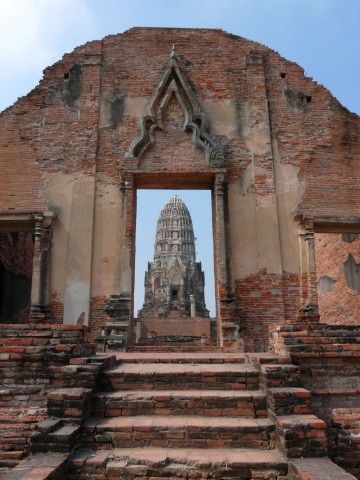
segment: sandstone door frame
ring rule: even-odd
[[[229,300],[234,300],[232,292],[229,249],[228,226],[226,221],[227,215],[227,185],[226,172],[224,168],[206,172],[186,172],[157,174],[151,173],[123,173],[120,188],[122,195],[122,200],[124,219],[124,238],[122,280],[122,292],[131,295],[129,343],[132,342],[134,323],[135,260],[136,241],[137,189],[177,189],[210,190],[212,198],[212,214],[215,296],[217,327],[218,346],[222,347],[224,343],[224,335],[223,314],[224,306],[228,305]]]

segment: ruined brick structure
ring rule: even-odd
[[[123,474],[129,479],[165,477],[201,478],[202,472],[227,478],[228,473],[246,479],[314,479],[325,466],[332,478],[360,478],[359,437],[360,347],[359,306],[360,161],[360,118],[340,105],[328,90],[305,75],[303,69],[261,44],[217,30],[168,28],[138,28],[84,44],[47,69],[38,87],[0,114],[0,283],[4,292],[11,287],[13,299],[6,306],[1,295],[2,375],[2,438],[9,439],[0,443],[0,467],[14,466],[30,452],[57,451],[60,458],[33,464],[64,471],[69,466],[68,480],[116,478]],[[192,345],[194,353],[176,352],[162,358],[158,351],[170,347],[162,345],[149,358],[133,343],[136,338],[133,306],[137,189],[209,189],[212,193],[216,298],[217,345],[201,358],[202,345]],[[190,465],[177,452],[170,460],[161,452],[144,465],[133,451],[110,453],[130,442],[132,446],[213,449],[202,465],[200,457]],[[94,339],[106,349],[107,337],[133,352],[120,357],[124,365],[102,373],[114,360],[112,356],[89,357]],[[247,437],[253,450],[239,462],[232,448],[244,448]],[[120,392],[126,388],[136,400],[138,419]],[[80,445],[80,454],[65,465],[64,450]],[[16,471],[35,478],[57,478],[27,474],[33,465],[20,462]],[[218,448],[229,452],[215,461],[223,470],[214,474],[212,461]],[[186,401],[179,400],[173,389],[186,389]],[[153,406],[151,420],[143,413],[143,403]],[[15,308],[24,284],[28,287],[19,309]],[[97,452],[88,458],[84,452],[89,446]],[[154,394],[140,390],[144,384]],[[327,455],[348,472],[330,462]]]
[[[3,231],[32,231],[35,235],[32,306],[51,316],[52,321],[69,324],[85,321],[95,338],[109,318],[104,309],[112,296],[133,295],[134,242],[137,188],[207,188],[213,191],[213,203],[218,335],[220,345],[259,351],[268,349],[268,325],[295,320],[304,305],[303,313],[318,315],[313,232],[356,233],[359,229],[359,170],[358,166],[359,118],[342,107],[326,89],[304,75],[303,69],[262,45],[215,30],[143,29],[135,28],[124,34],[86,43],[46,70],[40,85],[2,114],[0,130],[1,148],[1,227]]]

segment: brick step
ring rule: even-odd
[[[72,388],[63,388],[49,391],[47,395],[48,400],[47,405],[47,414],[51,417],[55,417],[59,418],[63,417],[70,418],[74,421],[81,421],[82,417],[87,413],[90,396],[92,391],[93,390],[79,387]]]
[[[50,429],[47,431],[35,431],[31,437],[31,452],[34,453],[59,452],[67,452],[71,451],[80,434],[80,428],[78,425],[67,424],[58,426],[55,430]]]
[[[279,416],[276,419],[276,436],[277,448],[285,455],[289,458],[324,457],[328,456],[328,442],[326,429],[327,427],[325,422],[316,416],[311,414],[297,415],[296,414]]]
[[[291,364],[264,364],[260,366],[260,381],[261,385],[265,388],[295,387],[301,387],[301,379],[299,367],[295,365]]]
[[[11,451],[0,451],[0,467],[3,468],[12,468],[16,466],[24,456],[24,454],[23,450],[13,450]]]
[[[315,328],[317,329],[307,327],[303,329],[295,329],[288,331],[282,328],[278,333],[279,337],[323,337],[327,338],[338,337],[343,337],[360,336],[360,329],[359,325],[348,325],[344,328],[341,326],[329,325],[330,328]]]
[[[38,323],[31,323],[9,324],[2,323],[0,326],[0,335],[3,337],[15,337],[21,335],[21,337],[28,336],[34,337],[38,336],[49,335],[51,331],[55,336],[68,337],[79,337],[83,335],[83,326],[77,325],[52,324]]]
[[[267,400],[269,409],[272,415],[310,414],[312,413],[311,400],[311,394],[309,390],[302,388],[290,387],[270,388],[267,391]]]
[[[42,384],[38,386],[18,386],[6,389],[7,390],[0,390],[0,423],[2,423],[1,417],[7,416],[9,412],[17,410],[19,416],[18,420],[21,419],[26,422],[36,422],[47,416],[46,407],[46,403],[48,399],[48,394]]]
[[[92,363],[88,364],[72,364],[66,365],[59,367],[55,367],[50,370],[54,373],[61,373],[64,375],[68,374],[71,375],[75,374],[78,375],[92,375],[98,372],[101,365],[100,361],[97,365]]]
[[[33,423],[29,422],[22,422],[21,419],[17,422],[7,421],[2,421],[0,424],[0,458],[6,459],[8,454],[10,458],[16,452],[21,450],[23,452],[26,448],[32,433],[34,426],[35,420]]]
[[[219,390],[153,391],[134,391],[126,392],[120,391],[109,393],[99,393],[93,397],[92,406],[92,415],[96,417],[106,417],[148,415],[200,415],[212,417],[216,416],[262,418],[267,417],[267,406],[266,395],[259,391],[246,391],[242,390],[226,391]]]
[[[0,470],[0,476],[1,480],[57,480],[67,478],[66,474],[67,468],[67,454],[56,453],[46,454],[41,453],[39,454],[35,454],[19,462],[11,471],[4,472],[2,476]]]
[[[12,469],[9,467],[1,467],[0,465],[0,479],[4,479],[5,475]]]
[[[82,345],[78,343],[72,343],[63,339],[58,342],[51,343],[46,345],[40,344],[36,339],[24,338],[13,344],[4,345],[0,346],[0,362],[7,362],[13,358],[17,361],[21,359],[19,355],[29,362],[30,359],[35,361],[40,360],[45,357],[47,362],[53,360],[64,363],[64,359],[74,356],[93,354],[93,348],[92,344],[86,345]],[[56,356],[60,354],[62,354],[61,359]],[[17,357],[10,357],[14,355],[15,353]]]
[[[71,336],[72,337],[58,337],[54,338],[52,335],[53,332],[49,332],[49,335],[41,331],[42,335],[35,335],[30,336],[30,331],[28,336],[16,337],[12,337],[8,336],[2,339],[2,345],[5,346],[19,345],[20,346],[32,346],[32,345],[48,347],[49,346],[57,346],[66,343],[66,345],[78,346],[79,342],[81,341],[79,338]]]
[[[137,352],[198,352],[202,351],[207,352],[219,352],[219,347],[212,345],[203,345],[191,343],[185,344],[177,344],[168,342],[170,343],[159,343],[152,345],[135,345],[130,348],[130,351]]]
[[[360,325],[338,325],[334,324],[314,323],[294,323],[292,324],[286,324],[280,325],[275,329],[280,335],[295,332],[303,332],[304,334],[311,335],[317,332],[321,332],[324,336],[328,336],[332,334],[332,332],[351,332],[356,334],[356,330],[360,333]]]
[[[66,388],[79,387],[92,389],[94,385],[94,382],[99,373],[101,369],[101,362],[98,363],[82,364],[79,365],[73,364],[63,366],[59,366],[49,367],[49,370],[53,375],[59,385]]]
[[[115,354],[103,354],[99,353],[97,354],[92,356],[82,357],[75,357],[70,359],[69,364],[72,365],[87,365],[92,364],[90,365],[106,366],[110,366],[116,363],[116,358]]]
[[[138,352],[132,351],[134,352],[116,352],[116,359],[122,363],[203,363],[245,363],[245,355],[242,353],[228,353],[216,351],[212,352]]]
[[[36,422],[42,419],[46,414],[46,409],[39,407],[26,407],[22,406],[18,407],[13,407],[11,402],[11,406],[0,406],[0,423],[8,422],[9,423],[31,423]]]
[[[274,479],[287,474],[287,463],[277,450],[237,449],[212,448],[204,449],[193,448],[189,449],[145,447],[147,448],[132,448],[116,449],[105,451],[78,451],[73,454],[70,463],[67,480],[81,480],[89,477],[94,480],[126,478],[128,480],[136,480],[141,476],[141,480],[177,478],[181,479],[228,478],[235,478],[243,480],[258,479]]]
[[[22,454],[28,447],[28,443],[36,423],[44,418],[46,410],[38,408],[8,408],[0,408],[0,466],[13,466],[17,463],[13,461],[21,450]],[[9,460],[10,464],[6,461]]]
[[[23,406],[19,408],[6,406],[0,408],[0,467],[9,468],[13,468],[20,460],[24,456],[24,452],[28,451],[29,447],[29,440],[37,422],[45,417],[46,413],[46,409],[37,407],[24,407],[28,402],[28,396],[24,395]],[[12,400],[10,405],[15,404]],[[5,405],[9,402],[4,402]]]
[[[261,352],[257,353],[245,353],[244,355],[246,363],[253,365],[259,368],[263,364],[286,364],[291,363],[290,357],[285,357],[285,356],[272,353],[268,352]]]
[[[108,386],[113,390],[167,390],[171,389],[182,390],[188,389],[195,390],[201,389],[209,390],[207,389],[253,390],[258,388],[258,370],[248,365],[238,364],[160,364],[143,363],[145,364],[124,364],[118,367],[106,371],[105,374],[108,380]]]
[[[301,459],[289,461],[289,474],[288,476],[289,480],[301,480],[305,479],[318,480],[356,480],[356,477],[346,472],[328,458],[317,458],[315,459]]]
[[[360,349],[360,344],[348,343],[344,343],[322,344],[318,341],[317,342],[304,344],[299,342],[295,344],[286,345],[293,356],[293,354],[320,353],[318,354],[327,353],[335,353],[341,356],[352,356],[359,355]]]
[[[251,448],[268,449],[274,446],[275,424],[267,418],[257,419],[230,417],[174,416],[162,416],[134,416],[110,418],[106,419],[100,418],[92,418],[85,422],[82,439],[83,445],[102,449],[106,448],[143,447],[149,446],[185,448],[189,447],[196,448],[210,448],[214,447],[237,448]]]
[[[329,430],[329,451],[331,456],[337,459],[337,463],[348,471],[352,473],[358,478],[360,478],[360,464],[359,460],[360,442],[360,407],[343,407],[341,408],[334,408],[330,410],[329,418],[331,422],[331,426]],[[356,405],[359,405],[359,396],[357,396]]]
[[[340,345],[353,344],[359,345],[360,341],[360,336],[330,336],[326,337],[322,336],[298,336],[295,334],[290,336],[288,335],[282,337],[282,340],[285,345],[292,345],[303,344],[304,346],[309,345],[323,345],[325,346],[342,344]]]

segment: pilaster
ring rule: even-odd
[[[47,319],[50,315],[51,311],[50,304],[50,246],[52,226],[55,216],[52,212],[45,212],[43,213],[35,213],[33,216],[35,222],[34,233],[35,238],[34,245],[33,267],[32,280],[30,318],[37,321]]]
[[[306,299],[305,303],[300,308],[298,312],[298,318],[304,320],[319,321],[319,313],[317,287],[316,272],[315,244],[314,239],[314,218],[306,218],[301,220],[300,242],[301,260],[301,267],[302,271],[301,280],[301,300]]]
[[[216,228],[216,243],[217,247],[216,252],[217,288],[217,300],[218,336],[219,346],[243,351],[242,329],[239,316],[240,305],[236,300],[233,288],[231,269],[228,225],[227,180],[225,174],[216,174],[214,188],[215,196],[214,200],[215,204]]]
[[[78,174],[72,185],[71,210],[68,231],[66,266],[66,275],[64,295],[64,324],[74,325],[79,322],[89,325],[92,279],[92,269],[94,230],[94,220],[96,196],[96,165],[98,145],[99,105],[101,81],[101,64],[102,58],[100,44],[97,52],[91,50],[87,53],[82,66],[82,80],[78,114],[83,134],[79,136],[77,147],[78,151],[73,152],[79,156],[79,169]]]
[[[275,179],[275,168],[272,141],[271,124],[266,85],[265,67],[264,58],[260,55],[250,55],[246,58],[247,72],[247,80],[249,111],[249,123],[251,138],[253,184],[255,200],[255,240],[257,247],[257,271],[265,271],[270,275],[274,274],[278,276],[283,274],[282,255],[279,220]],[[276,299],[278,307],[278,321],[283,322],[285,318],[284,294],[281,299]]]

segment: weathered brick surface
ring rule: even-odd
[[[334,460],[347,471],[351,473],[358,478],[360,477],[360,410],[358,401],[356,406],[349,408],[340,407],[331,409],[329,417],[330,421],[329,438],[329,453]]]
[[[223,478],[234,477],[243,480],[285,480],[286,466],[281,458],[275,452],[263,450],[260,457],[255,451],[249,449],[241,457],[235,451],[216,448],[204,450],[194,448],[190,451],[182,449],[170,448],[162,451],[158,448],[148,448],[146,452],[127,448],[127,449],[108,451],[98,451],[94,453],[85,452],[74,455],[71,461],[71,470],[68,476],[68,480],[86,480],[91,474],[95,480],[113,480],[123,477],[133,480],[141,478],[147,480],[173,479],[177,478],[186,479],[192,478],[196,479],[218,477]]]
[[[178,62],[205,111],[211,112],[219,102],[232,108],[227,127],[217,125],[214,119],[210,131],[229,144],[226,165],[220,170],[235,193],[229,197],[229,211],[235,212],[243,195],[260,207],[261,199],[269,197],[274,213],[279,203],[279,224],[283,225],[277,234],[279,245],[287,245],[297,233],[293,217],[295,213],[311,217],[347,218],[359,216],[360,174],[358,166],[359,136],[359,119],[340,105],[325,88],[305,76],[302,68],[262,45],[218,30],[134,28],[120,35],[114,35],[81,46],[47,69],[40,85],[1,114],[0,123],[1,166],[0,172],[4,187],[0,194],[1,211],[7,213],[43,211],[50,207],[61,210],[65,201],[61,196],[60,186],[56,202],[49,194],[57,175],[70,184],[85,178],[95,180],[94,202],[97,222],[102,214],[101,198],[106,198],[109,185],[119,185],[121,179],[132,184],[133,193],[128,196],[124,230],[119,244],[131,247],[130,257],[134,252],[135,193],[138,186],[154,188],[180,186],[214,189],[214,170],[207,165],[203,150],[193,146],[190,131],[184,131],[175,117],[165,109],[162,120],[163,128],[152,131],[153,141],[137,158],[125,157],[132,141],[139,137],[139,121],[167,65],[173,42],[177,45]],[[264,351],[268,345],[267,326],[293,318],[301,303],[300,269],[289,261],[290,254],[279,251],[278,268],[268,268],[260,262],[249,274],[242,275],[240,266],[230,285],[225,285],[220,277],[219,255],[216,251],[218,305],[227,298],[228,288],[236,291],[237,300],[243,307],[239,321],[244,328],[245,341],[236,344],[237,349],[243,343],[248,350]],[[99,335],[102,323],[107,320],[100,311],[113,291],[109,277],[120,275],[109,270],[106,285],[90,289],[95,292],[91,300],[90,317],[93,338]],[[51,291],[54,320],[61,321],[65,285],[68,281],[64,266],[63,277]],[[97,247],[99,255],[94,257],[94,272],[99,270],[112,253]],[[55,250],[64,239],[64,217],[60,215],[54,239]],[[287,182],[295,182],[293,204],[288,207],[283,197],[287,190]],[[236,190],[253,168],[252,180],[243,194]],[[266,132],[266,141],[259,136],[253,122],[258,114],[261,118],[262,131]],[[243,247],[235,235],[231,240],[232,246],[238,245],[232,253],[236,258]],[[101,228],[97,225],[93,230],[96,239],[102,242]],[[281,180],[286,168],[293,171],[293,178]],[[249,227],[253,231],[257,219],[253,215]],[[343,165],[339,182],[339,161]],[[123,261],[119,245],[119,265]],[[232,223],[237,216],[233,213],[229,218]],[[263,152],[257,140],[265,147]]]
[[[259,380],[258,372],[254,369],[245,365],[186,365],[188,364],[175,366],[145,364],[147,365],[125,365],[118,367],[114,370],[107,373],[107,382],[113,390],[130,390],[135,389],[156,390],[163,390],[174,389],[179,390],[192,389],[212,389],[217,390],[223,388],[233,390],[254,390],[258,388]]]
[[[152,363],[153,354],[143,353],[119,353],[122,365],[109,369],[106,374],[112,381],[114,391],[99,392],[92,399],[92,416],[83,426],[82,449],[75,451],[70,460],[69,480],[92,478],[96,479],[124,477],[134,479],[177,478],[234,477],[246,480],[256,479],[281,480],[286,474],[286,463],[274,448],[275,436],[275,421],[268,419],[264,393],[258,389],[258,384],[239,390],[233,389],[232,376],[253,377],[257,371],[253,364],[261,364],[260,356],[244,365],[244,355],[231,353],[209,353],[175,354],[176,359],[170,354],[160,354],[157,363]],[[124,378],[127,386],[126,392],[113,380]],[[199,390],[188,390],[199,382],[203,385]],[[270,361],[280,360],[274,355],[268,356]],[[172,372],[174,380],[166,378],[168,372]],[[166,382],[158,384],[165,377]],[[153,384],[148,383],[153,376]]]
[[[109,322],[109,317],[104,310],[105,305],[109,302],[107,297],[92,297],[90,305],[90,324],[89,322],[90,329],[89,338],[92,342],[97,337],[101,335],[102,331],[101,326]]]
[[[329,279],[332,284],[328,291],[318,287],[319,305],[320,313],[322,321],[331,324],[336,324],[355,325],[359,323],[358,313],[360,309],[360,281],[358,290],[349,286],[344,273],[345,264],[351,255],[355,263],[360,264],[360,240],[358,235],[351,235],[349,241],[344,241],[344,235],[340,234],[323,234],[315,234],[316,265],[317,267],[317,279],[318,283],[322,279]],[[353,278],[357,278],[355,267]],[[345,240],[350,236],[345,234]]]
[[[141,319],[141,339],[143,342],[150,341],[152,337],[178,336],[182,337],[190,336],[199,337],[204,337],[206,340],[210,335],[210,319],[205,319],[200,317],[189,319],[184,319],[180,318],[169,318],[159,319],[145,318]]]
[[[0,350],[0,356],[2,389],[0,391],[0,430],[1,434],[0,449],[0,466],[15,466],[23,456],[29,452],[31,437],[39,421],[44,420],[47,416],[46,404],[48,391],[62,384],[62,378],[56,375],[56,370],[60,371],[68,363],[70,358],[94,352],[93,346],[85,343],[86,327],[43,324],[28,324],[1,324],[0,333],[2,340]]]
[[[290,415],[288,416],[280,416],[277,418],[276,433],[277,447],[289,458],[320,457],[326,457],[328,453],[328,444],[326,432],[326,423],[314,415]]]
[[[96,417],[112,417],[124,415],[182,415],[225,416],[230,417],[236,415],[248,418],[261,418],[267,416],[266,396],[259,392],[238,391],[224,392],[219,391],[205,392],[194,390],[186,392],[173,390],[154,393],[150,391],[101,393],[93,398],[92,405],[92,415]]]
[[[312,325],[285,325],[278,328],[273,335],[274,346],[277,351],[286,351],[291,356],[298,366],[301,375],[302,385],[312,393],[311,400],[311,405],[313,412],[326,422],[327,428],[329,452],[330,457],[347,471],[359,478],[360,461],[357,446],[357,441],[359,418],[358,412],[360,389],[360,368],[359,326],[355,325],[328,325],[324,324]]]
[[[264,270],[241,280],[236,280],[236,291],[238,299],[241,304],[241,319],[244,324],[246,338],[245,347],[247,351],[267,351],[268,347],[269,334],[268,330],[269,326],[282,322],[293,320],[296,316],[298,307],[300,288],[298,276],[287,274],[279,275],[269,274]]]
[[[67,454],[54,453],[52,454],[38,454],[23,460],[10,472],[1,477],[4,480],[59,480],[63,479],[67,469]]]
[[[330,460],[328,459],[300,459],[298,460],[294,460],[289,463],[289,472],[288,476],[289,480],[324,480],[355,480],[356,477],[350,474],[345,472]]]
[[[64,366],[72,356],[89,353],[78,330],[55,324],[80,321],[83,317],[72,318],[64,309],[65,294],[74,279],[87,278],[84,290],[91,292],[89,322],[92,340],[101,333],[101,325],[109,320],[103,309],[114,290],[124,287],[120,280],[124,276],[132,289],[135,247],[136,188],[211,188],[214,195],[213,210],[215,215],[222,193],[229,208],[219,213],[227,228],[215,228],[215,261],[219,340],[228,348],[262,351],[268,349],[268,329],[279,323],[285,326],[275,334],[276,352],[292,356],[298,367],[262,366],[260,377],[262,387],[272,389],[302,386],[316,391],[312,402],[313,410],[330,422],[330,412],[347,392],[354,402],[358,393],[359,333],[356,326],[339,329],[290,324],[315,287],[307,282],[315,277],[315,272],[306,273],[306,253],[298,251],[299,228],[293,217],[297,214],[316,222],[325,217],[330,224],[355,222],[360,215],[359,118],[342,107],[325,88],[305,76],[302,68],[262,45],[216,30],[134,28],[127,32],[83,45],[46,70],[39,86],[0,115],[0,177],[3,182],[0,192],[0,213],[4,215],[37,212],[55,209],[59,214],[53,231],[52,260],[57,272],[50,276],[52,318],[48,325],[35,322],[2,329],[4,340],[0,349],[0,361],[4,364],[2,406],[28,416],[27,408],[38,407],[40,417],[50,388],[93,388],[95,369],[87,364]],[[166,68],[173,43],[177,45],[178,62],[202,108],[212,114],[210,132],[229,144],[224,167],[214,169],[207,165],[203,150],[193,145],[190,131],[183,131],[178,118],[165,108],[160,120],[161,127],[150,132],[154,140],[136,157],[125,156],[132,142],[139,137],[139,122]],[[235,391],[258,387],[258,376],[224,376],[211,373],[180,381],[180,387],[213,389],[217,381]],[[146,377],[146,388],[165,388],[180,377],[169,374]],[[62,405],[54,405],[54,409],[81,417],[87,408],[64,396]],[[293,430],[299,434],[300,447],[294,446],[284,432],[284,450],[305,449],[300,437],[317,429],[310,427],[305,431],[296,424]],[[291,395],[282,402],[279,391],[271,399],[273,411],[291,410]],[[108,243],[106,224],[121,219],[112,232],[117,247]],[[159,476],[140,467],[125,472],[129,476]],[[15,422],[10,414],[14,435],[17,427],[28,433],[27,422]],[[336,317],[329,316],[323,323],[346,322],[345,313]],[[216,177],[224,176],[224,187],[220,196],[214,183]],[[114,376],[114,384],[120,389],[127,389],[123,376]],[[228,258],[224,255],[225,229],[229,235]],[[225,124],[211,111],[224,109]],[[12,446],[9,450],[15,458],[23,449]],[[256,469],[247,471],[245,478],[257,478]],[[143,378],[127,377],[143,388]],[[322,452],[323,444],[313,444],[315,454]],[[340,423],[334,424],[335,434],[340,438]],[[119,194],[120,182],[127,195]],[[357,305],[353,294],[349,306]],[[297,408],[308,408],[299,401]],[[109,196],[112,187],[117,193]]]

